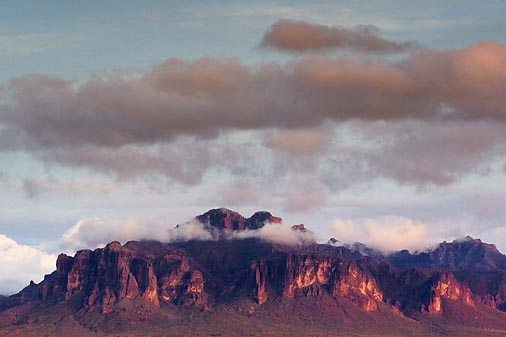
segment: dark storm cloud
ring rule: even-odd
[[[272,25],[269,30],[265,33],[261,42],[261,46],[289,52],[323,51],[335,49],[342,49],[366,53],[401,53],[421,47],[418,43],[409,41],[407,42],[399,42],[387,40],[382,38],[378,35],[379,31],[375,26],[357,26],[351,29],[337,26],[329,26],[314,24],[303,21],[299,21],[282,19]]]

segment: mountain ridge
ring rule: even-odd
[[[234,328],[237,333],[247,328],[248,320],[262,323],[266,328],[284,326],[296,336],[301,321],[310,324],[316,330],[324,328],[325,334],[336,333],[379,332],[402,336],[405,330],[413,335],[426,333],[435,319],[442,332],[452,335],[455,323],[463,328],[457,335],[477,330],[491,329],[506,333],[506,257],[493,246],[471,238],[450,243],[444,242],[428,252],[413,253],[402,251],[388,255],[364,253],[364,246],[336,246],[337,239],[326,244],[317,244],[302,225],[294,225],[290,231],[298,238],[308,236],[294,244],[280,243],[260,237],[224,235],[234,232],[248,233],[267,229],[266,224],[281,226],[281,219],[268,212],[256,212],[249,219],[229,209],[214,209],[196,217],[199,222],[222,234],[210,241],[184,240],[168,243],[149,241],[130,241],[123,245],[115,240],[102,248],[80,250],[73,256],[60,254],[56,262],[56,270],[38,284],[32,283],[17,294],[0,299],[0,326],[9,331],[15,327],[30,327],[51,322],[84,330],[83,334],[136,331],[135,329],[154,329],[163,322],[184,332],[184,323],[192,317],[192,324],[207,329],[218,329],[206,320],[211,316],[234,317],[243,323]],[[45,312],[66,312],[64,319]],[[399,329],[388,327],[388,321],[397,321]]]

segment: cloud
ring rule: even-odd
[[[0,264],[2,267],[0,271],[0,294],[11,294],[16,292],[28,285],[31,280],[38,282],[42,281],[42,275],[51,273],[55,269],[56,255],[49,254],[34,247],[20,244],[5,235],[0,234]]]
[[[231,231],[228,235],[228,239],[235,239],[258,238],[266,241],[288,245],[297,245],[316,241],[314,234],[310,231],[302,232],[291,228],[291,226],[285,224],[271,223],[266,223],[263,227],[257,230]]]
[[[251,204],[257,202],[261,197],[261,193],[255,185],[250,182],[238,180],[224,185],[219,189],[221,192],[221,204],[233,206],[240,205]]]
[[[298,180],[298,183],[291,187],[289,189],[284,195],[285,205],[284,207],[287,212],[303,212],[320,207],[327,201],[328,193],[324,187],[324,186],[309,179]]]
[[[43,186],[41,185],[36,181],[32,179],[28,178],[27,178],[23,180],[22,187],[25,194],[29,199],[34,199],[38,197],[44,190]]]
[[[418,122],[409,121],[396,123],[357,124],[353,129],[356,134],[360,135],[379,145],[356,154],[355,161],[361,162],[364,169],[363,175],[387,178],[402,184],[409,184],[421,187],[427,184],[439,186],[450,184],[468,173],[472,173],[484,175],[488,174],[490,163],[501,158],[506,149],[506,124],[486,121],[472,122],[464,121]]]
[[[118,71],[80,82],[42,75],[34,75],[13,79],[0,85],[0,152],[20,151],[31,154],[43,163],[74,168],[86,168],[119,178],[158,177],[188,185],[198,184],[209,171],[215,170],[238,176],[253,175],[256,169],[267,170],[282,166],[277,158],[285,157],[291,165],[290,171],[299,172],[305,168],[317,170],[322,160],[330,171],[356,162],[357,166],[346,171],[356,175],[375,172],[403,183],[425,183],[448,184],[474,167],[476,162],[489,160],[486,154],[494,153],[496,145],[504,143],[499,135],[505,124],[506,45],[488,40],[462,49],[448,50],[419,50],[400,59],[375,58],[369,59],[343,57],[307,56],[285,63],[242,64],[239,60],[205,58],[190,62],[178,59],[170,59],[144,72]],[[374,156],[356,144],[347,148],[334,146],[332,128],[350,122],[399,125],[413,123],[421,126],[409,128],[411,135],[394,126],[383,130],[396,133],[377,136],[381,141]],[[411,157],[416,149],[424,152],[425,164],[410,166],[403,156]],[[429,173],[429,160],[434,158],[447,165],[439,172]],[[482,124],[489,131],[473,139],[462,136],[468,131],[476,132]],[[470,145],[470,153],[466,153],[459,144]],[[265,147],[273,152],[266,158]],[[400,157],[390,168],[391,159]],[[364,153],[348,151],[353,147]],[[380,137],[394,139],[389,142]]]
[[[401,60],[390,61],[386,59],[364,60],[344,58],[306,57],[284,64],[265,63],[254,66],[245,65],[234,59],[204,59],[188,62],[178,59],[170,59],[144,73],[115,72],[80,83],[42,75],[32,75],[10,80],[1,86],[2,108],[1,121],[4,126],[2,132],[3,148],[65,148],[83,146],[93,146],[113,148],[135,144],[141,146],[173,141],[175,137],[183,134],[204,137],[214,137],[224,130],[277,128],[288,129],[320,125],[327,120],[342,121],[352,119],[374,120],[429,119],[504,120],[506,116],[503,108],[506,71],[506,45],[489,41],[461,49],[448,51],[428,50],[421,51]]]
[[[3,170],[0,167],[0,182],[6,182],[9,178],[8,174]]]
[[[413,251],[420,250],[424,250],[441,241],[440,238],[441,233],[436,232],[428,225],[422,222],[402,217],[389,216],[378,218],[350,220],[335,219],[331,225],[331,229],[339,241],[347,243],[361,242],[372,248],[378,249],[387,253],[404,249]]]
[[[123,243],[133,240],[153,240],[165,242],[184,241],[195,239],[198,240],[208,240],[212,239],[211,233],[205,229],[203,225],[197,221],[192,221],[176,227],[174,225],[162,224],[150,220],[130,219],[120,222],[112,220],[107,221],[99,218],[85,218],[80,220],[63,234],[61,240],[52,243],[48,245],[50,249],[55,250],[62,249],[71,254],[80,249],[85,249],[101,247],[112,241],[119,241]]]
[[[272,48],[279,50],[291,52],[324,51],[335,49],[341,49],[367,53],[401,53],[421,47],[418,43],[410,41],[404,42],[399,42],[387,40],[382,38],[378,35],[379,31],[375,26],[356,26],[352,29],[336,26],[328,26],[309,23],[308,22],[283,19],[273,24],[265,34],[261,42],[261,47]]]
[[[70,255],[80,249],[91,249],[101,247],[112,241],[119,241],[123,243],[133,240],[152,240],[169,243],[174,242],[194,240],[208,241],[223,238],[231,240],[256,237],[264,240],[286,244],[296,244],[306,240],[315,240],[311,232],[303,233],[293,230],[290,226],[283,224],[267,224],[259,230],[234,231],[226,230],[222,231],[193,219],[182,224],[174,226],[150,220],[131,219],[124,221],[105,220],[97,218],[85,218],[80,220],[63,234],[59,241],[45,244],[45,249],[52,251],[64,251]]]
[[[266,131],[263,138],[263,142],[266,147],[295,158],[306,157],[312,157],[316,156],[326,149],[331,145],[333,129],[329,126],[323,127],[319,128],[311,129],[304,128],[288,130],[270,130]]]

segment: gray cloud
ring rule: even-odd
[[[329,148],[331,144],[334,130],[333,130],[332,126],[327,125],[319,128],[309,129],[305,128],[286,130],[268,130],[263,137],[263,142],[266,147],[295,158],[305,158],[317,156]]]
[[[250,205],[256,203],[261,197],[262,192],[252,183],[245,181],[237,180],[235,181],[224,185],[220,187],[221,197],[221,204],[227,206],[246,205]]]
[[[1,120],[4,127],[1,131],[3,148],[36,147],[55,148],[87,145],[107,147],[117,147],[130,144],[146,145],[170,141],[182,134],[212,137],[221,131],[230,129],[293,128],[318,125],[327,120],[363,119],[368,120],[392,120],[405,118],[428,119],[465,119],[474,120],[493,119],[502,120],[506,118],[505,105],[506,45],[494,42],[484,42],[459,50],[444,51],[430,50],[422,51],[400,61],[335,59],[323,57],[306,57],[284,65],[276,64],[244,65],[236,60],[201,59],[193,62],[171,59],[144,73],[113,73],[80,84],[58,78],[36,75],[11,80],[1,86],[2,107]]]
[[[33,199],[37,198],[43,191],[45,189],[38,182],[32,179],[28,178],[27,178],[23,180],[22,187],[25,194],[28,198]]]
[[[0,85],[0,151],[26,151],[47,164],[87,168],[125,178],[157,175],[186,184],[197,184],[210,168],[244,176],[277,174],[286,166],[279,158],[289,159],[289,171],[317,170],[323,178],[326,170],[335,187],[369,176],[382,176],[410,184],[447,184],[477,167],[479,162],[486,162],[504,148],[503,132],[506,118],[506,45],[495,42],[483,42],[463,49],[445,51],[421,50],[400,60],[304,57],[285,64],[268,63],[250,66],[233,59],[220,60],[205,58],[193,62],[171,59],[145,72],[115,72],[80,83],[59,78],[37,75],[13,79]],[[359,144],[333,144],[333,128],[342,124],[361,121],[369,134],[362,134],[362,142],[378,141],[379,145],[364,147]],[[259,141],[251,141],[252,137],[261,137]],[[262,157],[262,163],[251,158]],[[339,171],[343,179],[336,178]]]
[[[273,24],[263,37],[261,42],[261,46],[289,52],[323,51],[335,49],[342,49],[368,53],[399,53],[420,48],[420,44],[411,41],[403,42],[390,41],[382,38],[378,35],[379,31],[375,26],[357,26],[351,29],[337,26],[329,26],[314,24],[303,21],[299,21],[283,19]]]
[[[478,122],[447,121],[445,122],[406,122],[390,124],[382,123],[374,125],[362,126],[364,130],[357,131],[381,144],[379,149],[360,154],[367,170],[375,171],[377,176],[382,176],[401,183],[422,186],[427,183],[435,185],[446,185],[457,180],[466,174],[471,173],[482,175],[486,175],[492,162],[503,158],[506,151],[506,124],[482,121]]]
[[[6,172],[0,168],[0,182],[4,182],[8,180],[9,178]]]
[[[327,200],[328,193],[324,186],[308,179],[298,179],[297,184],[295,184],[282,196],[285,201],[285,210],[288,212],[303,212],[323,206]]]

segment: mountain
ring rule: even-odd
[[[411,254],[406,250],[392,254],[389,258],[390,263],[399,269],[416,268],[420,270],[444,270],[452,273],[458,281],[470,288],[473,294],[480,296],[481,300],[491,306],[506,312],[506,256],[499,252],[493,244],[484,243],[478,239],[474,239],[469,236],[462,240],[456,240],[450,243],[444,242],[440,244],[433,250],[416,254]]]
[[[254,335],[329,336],[352,335],[423,336],[506,336],[506,263],[506,258],[492,245],[470,238],[440,245],[431,251],[413,254],[403,251],[386,256],[362,245],[340,246],[335,238],[327,244],[317,244],[303,225],[295,225],[287,231],[281,220],[267,212],[257,212],[249,218],[227,209],[214,209],[194,218],[207,230],[213,233],[213,239],[205,241],[194,240],[165,243],[151,241],[111,242],[104,248],[78,251],[74,256],[58,255],[55,271],[38,284],[32,283],[15,295],[0,299],[0,335],[20,334],[24,336],[139,336]],[[277,233],[294,236],[292,241],[276,241]]]

